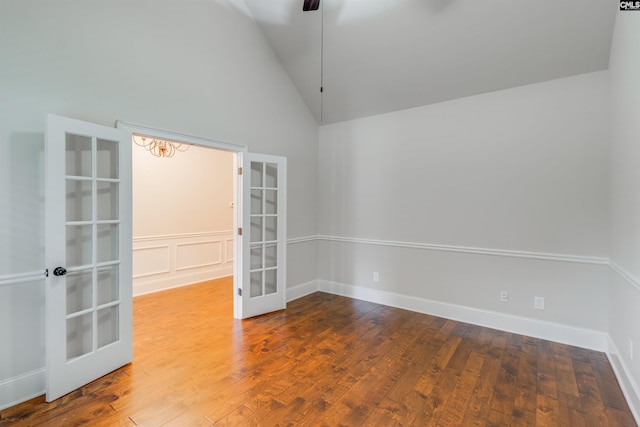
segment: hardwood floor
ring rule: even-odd
[[[0,412],[0,425],[93,426],[190,426],[209,425],[236,426],[317,425],[378,426],[399,425],[438,426],[636,426],[605,354],[319,292],[289,303],[287,310],[243,321],[232,319],[232,286],[229,278],[134,298],[134,362],[48,405],[42,396]]]

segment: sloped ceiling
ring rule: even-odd
[[[302,12],[303,0],[244,0],[247,6],[318,122],[326,124],[425,105],[462,97],[600,70],[607,69],[617,3],[609,0],[323,0],[319,11]],[[321,81],[324,91],[320,93]]]

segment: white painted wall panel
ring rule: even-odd
[[[640,14],[628,12],[619,12],[617,17],[610,60],[611,98],[611,118],[612,124],[611,145],[611,258],[617,271],[612,277],[610,304],[610,332],[613,345],[618,351],[618,369],[628,374],[627,381],[622,383],[636,416],[640,421],[640,327],[640,241],[640,127],[637,122],[640,109],[640,92],[638,82],[640,71],[640,50],[637,45],[640,38]],[[633,343],[634,353],[633,360],[628,352],[629,340]]]
[[[162,244],[164,245],[137,247],[133,249],[133,277],[134,279],[146,276],[168,273],[171,271],[171,258],[170,246],[167,244]]]
[[[222,263],[222,245],[220,240],[214,241],[176,244],[176,270],[183,270],[200,267],[210,266]]]
[[[320,264],[320,279],[468,307],[603,332],[608,331],[608,313],[607,309],[609,268],[606,264],[588,264],[573,262],[534,259],[508,256],[485,255],[466,252],[453,252],[397,246],[322,241],[319,246],[319,258],[325,262]],[[545,311],[534,309],[534,296],[545,297]],[[509,291],[509,303],[499,302],[500,291]],[[379,272],[379,283],[373,280],[373,271]]]
[[[529,251],[605,256],[608,249],[608,182],[609,92],[607,71],[588,74],[325,126],[320,127],[320,179],[319,234]]]
[[[327,280],[508,314],[538,319],[600,331],[608,331],[607,302],[608,275],[606,266],[470,254],[359,244],[357,239],[408,242],[424,246],[483,248],[484,252],[510,253],[519,252],[549,253],[557,257],[597,258],[606,263],[609,231],[608,202],[609,73],[598,72],[320,127],[319,234],[339,238],[356,238],[354,242],[322,242],[319,252],[319,279]],[[546,311],[533,310],[533,296],[546,297]],[[511,294],[508,305],[497,302],[500,290]],[[380,283],[372,282],[372,272],[380,272]]]
[[[227,258],[223,247],[230,241],[233,246],[233,234],[232,230],[197,233],[191,233],[138,237],[133,239],[133,295],[138,295],[191,284],[203,281],[229,276],[233,274],[233,258]]]

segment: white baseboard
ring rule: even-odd
[[[318,290],[318,280],[313,280],[291,287],[287,288],[286,293],[286,297],[287,303],[315,292]]]
[[[209,280],[212,280],[233,275],[233,268],[231,265],[230,267],[217,270],[186,274],[182,274],[176,277],[156,278],[147,282],[137,283],[134,280],[133,291],[133,296],[137,296],[160,291],[189,285]]]
[[[607,355],[628,404],[637,424],[640,425],[640,388],[638,384],[634,379],[629,368],[626,365],[624,360],[620,357],[620,353],[614,341],[613,341],[609,335],[608,342],[608,347]]]
[[[30,399],[44,394],[46,386],[46,368],[42,368],[15,377],[0,381],[0,410],[16,405]]]
[[[318,280],[318,290],[330,293],[427,314],[519,334],[604,352],[607,350],[607,334],[603,332],[574,327],[560,324],[484,310],[399,294],[323,280]]]

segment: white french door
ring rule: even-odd
[[[286,158],[252,153],[238,153],[238,164],[242,166],[242,173],[238,173],[238,185],[242,190],[242,204],[236,213],[242,232],[237,238],[237,247],[241,253],[236,258],[236,275],[237,291],[235,309],[235,317],[243,319],[286,308]]]
[[[131,217],[131,152],[130,139],[121,130],[56,116],[48,115],[45,150],[46,178],[45,202],[46,208],[46,261],[48,273],[46,280],[46,339],[47,401],[51,401],[130,362],[132,358]]]

